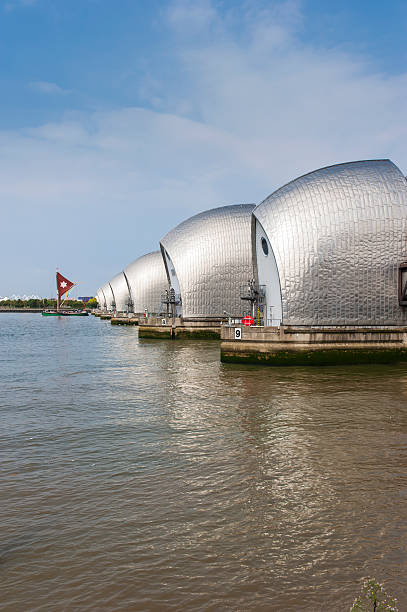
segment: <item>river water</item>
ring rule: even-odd
[[[221,365],[218,342],[139,340],[137,329],[116,327],[92,317],[67,319],[8,313],[0,315],[1,504],[0,509],[1,557],[1,610],[80,611],[96,610],[197,611],[347,611],[365,576],[376,576],[399,601],[400,610],[407,610],[407,365],[276,369],[254,366]]]

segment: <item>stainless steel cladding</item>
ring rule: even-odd
[[[96,293],[96,299],[98,304],[98,308],[101,310],[105,308],[105,301],[103,293],[101,288],[99,288]]]
[[[158,314],[161,310],[161,299],[162,295],[168,287],[166,274],[161,254],[158,250],[140,257],[127,266],[124,270],[124,274],[130,289],[130,294],[133,305],[133,312],[137,314],[143,314],[146,310],[150,314]]]
[[[166,265],[168,278],[175,293],[180,292],[182,303],[182,317],[189,319],[202,319],[223,317],[225,311],[233,316],[240,317],[248,308],[240,298],[240,287],[247,284],[248,280],[252,278],[253,272],[250,234],[251,222],[251,214],[254,208],[253,204],[240,204],[217,208],[198,214],[183,222],[168,233],[161,241],[161,247]]]
[[[128,312],[130,299],[128,286],[123,272],[119,272],[110,282],[110,285],[114,296],[114,300],[117,312]]]
[[[255,208],[252,236],[259,281],[267,287],[267,318],[287,325],[406,324],[406,312],[398,303],[398,267],[407,257],[407,183],[405,177],[389,159],[345,163],[320,169],[297,179],[277,190]]]
[[[104,311],[107,311],[107,306],[106,289],[106,285],[104,285],[98,290],[100,291],[102,300],[100,305],[100,309]]]
[[[102,290],[105,298],[106,308],[104,308],[108,311],[112,311],[114,308],[114,298],[113,293],[111,287],[109,283],[107,283],[101,287]]]

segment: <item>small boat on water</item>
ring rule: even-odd
[[[86,311],[74,310],[44,310],[46,311],[42,311],[42,316],[88,316],[88,312]]]
[[[70,290],[75,284],[75,283],[69,280],[62,275],[58,271],[56,272],[57,294],[57,309],[49,309],[42,311],[42,316],[88,316],[88,312],[85,310],[78,310],[66,308],[61,310],[61,300],[62,296]]]

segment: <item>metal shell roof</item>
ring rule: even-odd
[[[131,296],[133,303],[133,313],[140,314],[144,313],[145,309],[150,313],[160,313],[161,297],[168,287],[168,283],[162,256],[158,250],[140,257],[131,263],[124,269],[124,273],[130,288]]]
[[[254,214],[266,232],[273,250],[280,278],[283,315],[283,324],[327,325],[336,324],[400,324],[406,322],[406,313],[398,304],[398,265],[407,258],[407,181],[400,171],[389,159],[351,162],[323,168],[299,178],[277,190],[256,207]]]
[[[106,306],[106,310],[110,311],[113,309],[114,297],[109,283],[107,283],[100,288],[103,292],[105,299]]]
[[[96,297],[98,304],[99,308],[102,309],[105,307],[105,301],[103,293],[101,288],[99,288],[96,293]]]
[[[114,297],[117,312],[127,312],[129,305],[129,292],[126,280],[123,272],[121,272],[111,279],[110,284]]]
[[[235,316],[241,316],[248,308],[240,298],[240,286],[245,285],[253,275],[251,244],[251,213],[254,208],[254,204],[239,204],[212,209],[198,214],[183,222],[166,234],[161,241],[161,247],[169,254],[178,279],[182,300],[182,313],[184,318],[203,318],[224,316],[225,311]]]

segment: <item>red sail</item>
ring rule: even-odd
[[[56,273],[57,289],[59,298],[60,298],[76,284],[70,281],[59,273],[59,272]]]

